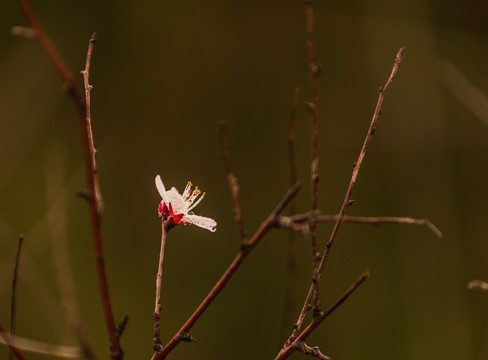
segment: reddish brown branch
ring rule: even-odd
[[[19,262],[20,258],[20,254],[23,241],[23,236],[22,234],[19,236],[18,243],[14,263],[12,277],[11,301],[10,312],[10,317],[9,332],[11,335],[15,333],[15,329],[16,297],[16,287],[18,275]]]
[[[158,269],[156,281],[155,309],[153,315],[154,326],[153,335],[153,351],[159,351],[161,347],[160,330],[160,323],[161,301],[161,291],[162,275],[165,247],[168,231],[165,229],[164,222],[162,222],[162,231],[161,244]]]
[[[98,215],[100,218],[103,207],[103,203],[98,180],[98,169],[96,163],[96,156],[97,152],[94,145],[91,117],[91,92],[93,88],[89,81],[89,73],[93,48],[96,42],[96,33],[93,33],[89,41],[85,66],[85,69],[81,71],[84,81],[85,94],[86,116],[84,124],[86,134],[88,141],[90,173],[89,190],[93,198],[92,200],[95,204]]]
[[[91,54],[95,40],[95,33],[90,40],[85,69],[82,73],[85,79],[85,86],[86,102],[81,95],[68,68],[57,51],[37,16],[27,0],[18,0],[24,14],[37,34],[37,38],[62,79],[68,93],[77,107],[80,118],[81,133],[85,163],[86,182],[89,196],[87,197],[89,208],[95,253],[96,265],[99,287],[109,341],[110,354],[111,360],[119,360],[123,358],[123,353],[117,336],[108,287],[108,281],[105,267],[102,236],[101,231],[101,200],[96,173],[97,169],[95,159],[96,152],[93,143],[93,137],[91,127],[89,96],[91,87],[88,82],[89,69]]]
[[[313,318],[312,322],[288,345],[287,345],[280,351],[275,360],[281,360],[285,359],[289,356],[295,351],[298,344],[303,343],[312,332],[314,330],[329,316],[341,305],[345,302],[354,291],[369,278],[370,274],[369,271],[366,271],[357,279],[355,283],[351,285],[341,297],[326,311]]]
[[[27,19],[35,32],[38,40],[54,66],[56,70],[61,77],[66,90],[75,103],[81,113],[83,113],[83,119],[85,110],[83,99],[73,78],[72,74],[49,37],[43,26],[30,4],[28,0],[18,0],[19,4],[24,15]]]
[[[312,4],[312,0],[305,0],[306,31],[307,35],[307,42],[306,40],[308,54],[311,91],[311,100],[307,105],[310,114],[311,126],[312,149],[311,164],[312,209],[314,214],[318,207],[318,184],[319,180],[318,167],[319,158],[318,141],[318,128],[317,121],[318,99],[318,77],[320,73],[320,68],[316,61],[315,30],[315,23],[314,12]],[[312,258],[312,265],[313,273],[315,273],[320,255],[317,251],[317,234],[316,225],[314,222],[310,227]],[[315,311],[320,311],[320,297],[317,285],[314,289],[314,303]]]
[[[6,343],[9,347],[11,351],[15,356],[18,360],[25,360],[24,356],[18,348],[17,348],[9,334],[6,332],[4,328],[0,325],[0,336],[4,339]]]
[[[294,330],[292,334],[287,341],[285,346],[289,346],[296,339],[299,330],[309,309],[309,305],[314,293],[320,277],[337,234],[344,217],[346,208],[352,204],[351,199],[352,190],[356,182],[360,167],[364,158],[369,143],[375,131],[377,122],[381,111],[381,107],[386,92],[390,86],[396,75],[400,64],[403,58],[404,48],[402,47],[397,54],[392,71],[384,87],[380,88],[378,101],[374,113],[373,117],[364,142],[357,161],[355,164],[349,185],[340,211],[334,227],[330,236],[329,240],[326,245],[321,258],[314,275],[311,285]]]
[[[123,359],[123,354],[114,320],[109,290],[104,257],[103,243],[101,229],[101,218],[102,202],[98,182],[98,170],[96,164],[96,151],[94,145],[90,111],[91,103],[91,93],[92,87],[89,83],[89,73],[92,53],[94,45],[96,41],[96,33],[93,33],[89,41],[86,60],[85,68],[81,73],[84,79],[85,95],[85,118],[82,122],[82,136],[84,137],[86,173],[88,189],[90,196],[88,200],[92,225],[97,273],[99,282],[99,288],[109,340],[110,355],[111,359]]]
[[[238,226],[239,231],[241,238],[241,244],[245,244],[247,241],[247,233],[244,227],[242,217],[241,209],[239,199],[239,185],[238,180],[235,176],[233,172],[232,164],[229,150],[227,132],[227,127],[225,122],[219,122],[219,129],[222,152],[222,155],[227,173],[227,177],[232,198],[233,204],[233,212],[234,218]]]
[[[244,260],[249,254],[258,244],[268,231],[276,224],[276,220],[278,216],[284,209],[289,202],[297,193],[302,184],[297,183],[289,189],[281,201],[261,225],[255,233],[241,249],[229,266],[211,290],[193,313],[168,343],[160,351],[153,353],[152,360],[158,360],[165,359],[168,354],[182,341],[188,337],[188,332],[212,302],[223,289],[227,283],[232,277]]]
[[[374,226],[378,226],[382,224],[397,224],[418,225],[425,226],[434,233],[437,237],[442,238],[442,232],[432,223],[427,219],[418,219],[407,217],[378,217],[352,216],[344,215],[342,219],[342,223],[350,223],[369,224]],[[280,216],[278,220],[279,222],[279,226],[286,229],[291,229],[295,231],[307,232],[311,223],[314,221],[317,223],[325,223],[336,222],[340,215],[319,215],[314,218],[311,213],[306,213],[290,216]]]

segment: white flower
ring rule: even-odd
[[[168,191],[166,191],[165,187],[159,175],[157,175],[155,181],[157,189],[161,196],[162,200],[158,207],[159,216],[166,222],[166,226],[168,230],[181,223],[187,225],[195,225],[213,232],[216,231],[217,222],[213,219],[192,214],[189,212],[198,205],[205,195],[197,187],[193,191],[191,182],[188,183],[182,195],[178,191],[174,186]]]

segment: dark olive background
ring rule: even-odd
[[[99,32],[91,71],[93,126],[105,206],[103,222],[107,268],[116,321],[127,313],[131,319],[122,340],[127,359],[148,359],[151,355],[152,317],[160,235],[156,209],[160,198],[154,186],[154,176],[160,173],[166,185],[182,189],[189,179],[208,193],[196,212],[219,221],[216,234],[194,227],[177,227],[169,235],[163,275],[162,339],[167,341],[205,296],[238,250],[239,242],[218,141],[217,122],[227,121],[235,171],[240,181],[244,224],[251,235],[290,185],[286,145],[289,112],[295,84],[301,88],[296,137],[300,177],[304,184],[297,198],[300,212],[310,208],[310,124],[305,105],[310,95],[305,39],[305,15],[302,1],[217,1],[163,2],[143,1],[67,2],[48,0],[32,4],[75,75],[84,67],[88,39],[93,31]],[[383,112],[353,194],[356,202],[348,214],[408,216],[431,219],[445,234],[440,240],[424,227],[400,225],[343,225],[321,280],[323,306],[331,304],[366,268],[371,270],[371,279],[309,338],[309,345],[321,345],[322,351],[336,359],[483,359],[488,353],[488,294],[465,289],[472,278],[488,279],[487,245],[488,123],[472,112],[441,80],[446,59],[483,92],[487,92],[488,7],[484,1],[375,1],[315,2],[318,60],[324,68],[319,84],[320,210],[335,214],[339,209],[377,99],[379,87],[387,80],[398,48],[406,46],[404,63],[384,102]],[[18,334],[51,343],[76,344],[61,309],[52,256],[51,228],[47,215],[52,203],[45,189],[58,175],[63,181],[56,194],[66,196],[65,219],[55,215],[56,225],[65,225],[82,318],[89,337],[101,359],[107,356],[107,339],[98,292],[87,206],[73,194],[85,184],[77,113],[49,60],[36,42],[10,36],[10,27],[26,23],[14,1],[0,2],[0,324],[8,326],[11,272],[18,234],[25,234],[18,289]],[[181,344],[171,355],[171,359],[272,359],[277,352],[284,295],[288,233],[274,230],[266,237],[191,331],[198,344]],[[310,282],[310,250],[308,238],[299,239],[297,304],[302,304]],[[326,224],[319,229],[320,249],[324,246],[332,227]],[[49,358],[28,353],[29,359]],[[459,90],[472,100],[473,93]]]

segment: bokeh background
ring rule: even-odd
[[[353,194],[356,202],[348,214],[407,216],[430,219],[445,233],[440,240],[424,227],[399,225],[372,226],[345,224],[341,229],[320,283],[324,307],[331,303],[367,268],[372,277],[308,339],[335,359],[485,359],[488,355],[488,294],[465,289],[472,278],[488,279],[488,201],[488,109],[483,93],[488,93],[488,6],[484,0],[375,1],[317,1],[315,6],[318,61],[324,68],[319,84],[320,208],[325,214],[338,212],[377,99],[378,87],[387,80],[398,48],[406,46],[405,59],[385,101],[381,118]],[[208,193],[197,213],[217,219],[217,233],[181,226],[170,233],[164,265],[162,327],[163,343],[171,337],[205,296],[239,249],[239,240],[218,141],[217,122],[227,121],[235,172],[240,181],[244,224],[251,235],[287,190],[290,181],[286,145],[289,114],[294,86],[300,86],[296,139],[300,177],[304,184],[298,196],[299,212],[310,209],[310,126],[305,104],[310,95],[305,39],[305,19],[303,1],[208,1],[166,2],[140,1],[68,2],[49,0],[32,3],[75,76],[84,66],[88,39],[94,30],[99,34],[92,63],[92,114],[104,202],[103,230],[110,287],[116,320],[129,313],[130,321],[122,340],[127,359],[148,359],[151,355],[153,301],[160,241],[160,226],[155,208],[160,200],[153,181],[159,173],[167,185],[182,189],[189,179]],[[19,276],[16,326],[19,335],[47,342],[76,345],[61,307],[53,254],[60,246],[59,237],[67,243],[82,320],[90,340],[101,360],[107,356],[107,339],[98,292],[87,206],[73,194],[85,184],[77,113],[47,57],[36,42],[10,36],[11,26],[27,24],[14,0],[0,2],[0,324],[8,325],[12,266],[19,233],[25,236]],[[266,237],[191,331],[198,344],[181,344],[171,355],[171,359],[272,359],[278,351],[284,298],[288,234],[278,229]],[[302,304],[310,282],[310,249],[307,237],[299,238],[297,304]],[[321,249],[330,235],[331,225],[319,227]],[[26,354],[31,359],[49,359],[42,355]],[[0,358],[7,358],[7,348],[1,347]]]

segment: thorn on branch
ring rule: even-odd
[[[321,74],[322,70],[322,65],[318,64],[314,64],[312,67],[312,71],[313,75],[317,77],[318,76]]]
[[[120,338],[125,330],[126,327],[128,323],[128,315],[126,314],[123,318],[121,322],[119,324],[117,328],[116,333],[117,338]]]
[[[183,332],[179,334],[179,336],[180,340],[184,342],[192,342],[197,343],[197,341],[192,335],[187,332]]]
[[[78,198],[83,199],[90,202],[91,201],[93,200],[93,197],[90,191],[86,189],[80,189],[76,191],[75,194]]]
[[[353,199],[349,199],[347,202],[346,206],[348,207],[354,204],[355,202],[355,200]]]
[[[313,111],[315,110],[315,106],[312,102],[308,102],[307,101],[306,106],[309,111]]]

